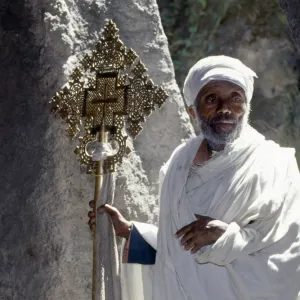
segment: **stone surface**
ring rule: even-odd
[[[145,125],[144,130],[134,142],[134,151],[126,157],[118,173],[116,197],[116,204],[128,217],[145,221],[156,221],[156,194],[159,168],[182,139],[189,137],[192,131],[175,79],[167,42],[161,25],[156,0],[124,0],[120,1],[98,0],[58,0],[52,1],[40,0],[14,1],[2,0],[0,6],[0,77],[2,82],[0,92],[0,107],[1,117],[0,138],[1,194],[0,211],[1,224],[0,231],[0,300],[45,300],[70,299],[83,300],[91,298],[91,262],[92,240],[87,223],[88,202],[93,195],[93,180],[81,171],[73,151],[76,145],[67,139],[63,122],[49,115],[49,102],[56,91],[65,83],[77,60],[77,55],[94,45],[99,38],[100,31],[107,19],[111,18],[119,25],[121,38],[130,47],[134,48],[149,69],[149,74],[157,84],[163,85],[171,96],[160,111],[153,113]]]
[[[296,45],[297,45],[298,49],[300,49],[300,2],[296,0],[280,0],[280,6],[285,13],[286,14],[289,25],[292,31],[292,35]]]

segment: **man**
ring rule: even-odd
[[[224,56],[214,56],[200,60],[189,72],[184,85],[184,97],[190,113],[202,133],[176,148],[169,160],[161,169],[160,214],[158,230],[152,225],[126,221],[116,208],[107,205],[99,208],[97,212],[110,214],[117,235],[125,238],[126,242],[123,258],[125,262],[139,263],[145,265],[137,271],[137,265],[124,265],[123,285],[125,290],[124,299],[183,300],[187,299],[212,300],[222,299],[227,300],[295,300],[300,289],[300,184],[299,173],[293,149],[283,148],[271,141],[266,141],[264,137],[252,128],[248,123],[255,73],[238,60]],[[90,228],[94,230],[95,216],[90,211]],[[104,151],[100,150],[94,154],[94,159],[102,159]],[[146,272],[147,264],[154,264],[150,272]],[[132,269],[126,274],[126,268]]]

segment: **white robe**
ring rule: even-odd
[[[156,263],[153,267],[123,264],[122,272],[123,300],[182,300],[189,299],[212,300],[216,299],[233,300],[295,300],[300,289],[300,181],[293,149],[280,148],[275,142],[267,141],[249,126],[240,138],[201,167],[199,175],[203,182],[198,192],[202,202],[208,199],[210,204],[206,212],[193,209],[186,193],[186,183],[192,162],[202,141],[202,137],[196,137],[181,145],[175,150],[167,164],[162,168],[163,180],[160,198],[160,207],[159,230],[151,225],[136,223],[137,228],[148,243],[157,248]],[[174,233],[184,226],[196,220],[194,214],[203,214],[228,223],[229,227],[224,234],[215,244],[203,248],[194,256],[181,247],[178,239],[174,238]]]

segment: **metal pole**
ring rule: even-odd
[[[97,205],[100,199],[100,193],[103,180],[103,167],[104,161],[97,161],[96,164],[95,184],[94,195],[94,206],[93,210],[95,215],[95,230],[93,236],[93,262],[92,285],[92,300],[100,300],[96,298],[97,296],[97,268],[98,264],[97,261],[98,257],[97,248],[97,209],[98,205]],[[98,141],[103,143],[107,143],[108,139],[108,135],[106,131],[105,130],[105,126],[104,121],[102,124],[101,131],[97,133],[97,139]]]

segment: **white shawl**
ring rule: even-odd
[[[153,269],[153,286],[149,288],[149,281],[152,275],[148,268],[138,267],[141,273],[137,278],[133,270],[138,266],[126,266],[123,271],[131,267],[131,271],[123,281],[127,288],[127,298],[123,293],[123,300],[178,300],[191,299],[212,300],[217,299],[238,300],[295,300],[300,287],[300,210],[300,184],[297,166],[294,156],[294,150],[281,148],[273,142],[267,141],[249,126],[244,131],[242,136],[202,167],[201,176],[206,193],[210,200],[209,216],[223,221],[229,224],[228,230],[214,245],[205,247],[194,256],[185,251],[174,236],[175,231],[195,220],[194,213],[186,196],[185,185],[192,162],[202,141],[201,137],[193,138],[176,149],[167,164],[161,169],[165,176],[162,187],[160,201],[160,214],[156,263]],[[137,228],[144,228],[144,238],[155,235],[155,229],[151,230],[146,226],[137,224]],[[135,280],[133,286],[127,285],[129,277]],[[133,295],[138,286],[143,288]],[[138,280],[142,279],[144,284],[140,284]],[[255,222],[249,225],[250,220]]]

